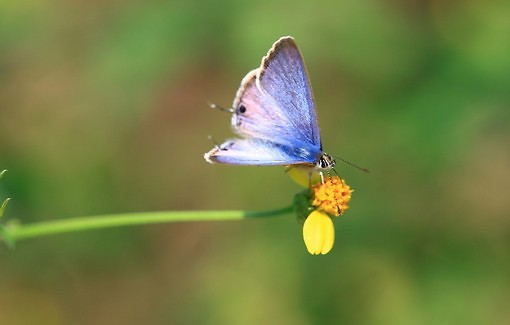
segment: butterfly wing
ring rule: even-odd
[[[234,101],[234,113],[232,116],[232,126],[235,132],[241,136],[247,138],[257,138],[272,141],[278,141],[289,145],[296,139],[291,121],[288,116],[283,110],[277,108],[276,100],[262,91],[257,85],[257,80],[258,68],[247,74],[243,80]]]
[[[293,143],[296,139],[315,147],[321,147],[321,143],[313,96],[304,62],[295,42],[292,37],[282,37],[275,43],[262,60],[261,66],[257,69],[252,71],[243,79],[233,104],[234,114],[232,120],[232,124],[235,131],[242,136],[247,137],[267,138],[286,143]]]
[[[233,103],[232,127],[243,139],[230,140],[206,153],[204,158],[209,162],[245,165],[278,165],[301,164],[315,164],[322,151],[319,130],[316,117],[312,92],[302,57],[292,37],[282,37],[272,47],[263,59],[260,67],[248,73],[242,81]]]
[[[237,139],[229,140],[221,145],[214,148],[209,152],[205,154],[204,158],[211,163],[219,163],[239,165],[279,165],[306,164],[316,159],[317,152],[307,150],[300,147],[288,146],[265,140],[252,138],[250,139]]]

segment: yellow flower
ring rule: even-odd
[[[321,254],[326,254],[332,249],[334,242],[334,229],[332,217],[341,215],[349,208],[348,204],[351,198],[352,189],[346,184],[344,180],[337,176],[330,176],[328,175],[323,182],[319,182],[312,186],[308,195],[304,195],[302,199],[295,201],[304,203],[306,209],[314,209],[307,217],[303,226],[303,236],[308,252],[314,255]],[[306,212],[301,215],[305,216],[309,213]],[[300,210],[305,211],[302,207]]]
[[[334,242],[334,226],[331,217],[325,213],[315,210],[308,217],[305,221],[303,227],[303,236],[306,247],[309,253],[314,255],[323,254],[327,254],[332,249]]]
[[[291,166],[287,168],[286,172],[296,183],[305,188],[309,188],[312,184],[320,183],[321,179],[321,175],[319,171],[315,169],[308,166],[302,166],[296,165],[298,166]]]
[[[316,209],[321,210],[333,216],[340,216],[349,208],[348,203],[350,201],[353,190],[346,184],[344,180],[337,176],[332,176],[325,179],[324,183],[318,183],[312,187],[313,195],[313,199],[312,204]]]

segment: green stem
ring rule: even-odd
[[[292,212],[293,206],[269,211],[179,211],[157,212],[149,212],[93,216],[51,221],[47,221],[23,225],[9,224],[3,226],[3,235],[6,240],[14,242],[25,239],[49,235],[87,230],[122,226],[177,222],[206,221],[233,220],[238,220],[250,218],[269,217],[285,214]]]

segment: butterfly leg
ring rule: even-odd
[[[338,196],[338,193],[335,193],[335,199],[338,210],[338,211],[342,212],[341,208],[340,199]],[[332,167],[332,172],[342,181],[341,177],[338,175],[337,171],[333,168]],[[328,175],[330,179],[330,182],[332,182],[332,177],[328,170]]]

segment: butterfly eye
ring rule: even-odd
[[[238,109],[238,112],[242,114],[246,112],[246,107],[244,105],[240,105]]]

